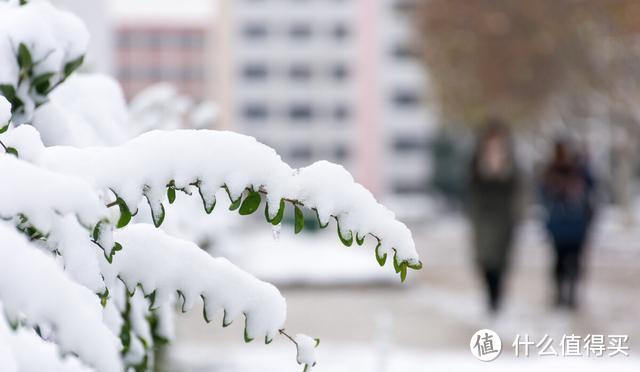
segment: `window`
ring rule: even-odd
[[[349,28],[344,24],[337,24],[332,28],[331,33],[334,39],[339,40],[343,40],[347,38],[349,36],[350,32]]]
[[[268,36],[269,32],[267,27],[263,24],[257,23],[246,24],[242,32],[246,39],[254,39],[252,40],[264,39]]]
[[[428,147],[427,140],[417,137],[413,136],[411,137],[397,137],[394,141],[393,145],[396,152],[401,152],[426,151]]]
[[[292,25],[289,30],[289,34],[292,39],[308,39],[310,38],[312,34],[312,30],[309,24],[302,23],[298,23],[293,25]]]
[[[349,154],[349,152],[346,146],[342,145],[338,145],[334,150],[334,156],[337,162],[342,162],[346,160]]]
[[[290,66],[288,72],[289,76],[291,80],[302,81],[306,81],[311,79],[312,75],[312,71],[310,66],[306,64],[295,64]]]
[[[291,150],[291,154],[290,154],[292,161],[302,163],[307,163],[311,160],[312,156],[312,153],[310,148],[306,146],[299,146],[297,147],[293,147]]]
[[[427,192],[429,182],[425,179],[426,180],[410,180],[412,181],[406,180],[402,181],[402,180],[394,182],[392,187],[394,191],[394,193],[399,194],[418,194]]]
[[[288,112],[289,118],[294,121],[301,122],[308,121],[312,119],[314,115],[313,109],[310,104],[302,103],[297,103],[289,107]]]
[[[263,121],[267,119],[269,115],[269,111],[266,105],[259,103],[249,103],[243,106],[242,112],[242,116],[249,121],[257,122],[258,121]]]
[[[406,107],[419,105],[421,100],[419,93],[414,91],[408,90],[400,90],[395,92],[392,98],[394,104],[398,106],[402,106]]]
[[[332,113],[333,117],[336,122],[342,122],[346,121],[350,118],[351,114],[351,110],[350,109],[347,105],[343,104],[337,104],[333,109]]]
[[[263,64],[255,63],[251,63],[244,66],[242,70],[242,74],[245,79],[250,80],[263,80],[267,78],[269,73],[268,68]]]
[[[205,44],[204,35],[196,32],[185,32],[180,35],[180,46],[184,49],[199,49],[203,48]]]
[[[342,64],[337,64],[331,68],[331,76],[336,80],[340,80],[338,81],[344,80],[348,78],[350,73],[348,67]]]
[[[415,58],[417,55],[416,51],[410,46],[405,44],[399,44],[392,50],[392,54],[395,58],[400,59],[406,59]]]

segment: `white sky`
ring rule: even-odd
[[[217,7],[217,0],[107,0],[109,11],[115,21],[133,21],[138,22],[147,20],[157,22],[185,23],[203,21],[212,21]]]

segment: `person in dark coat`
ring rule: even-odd
[[[500,308],[503,278],[508,267],[515,227],[518,220],[520,205],[519,200],[520,190],[519,173],[515,158],[511,139],[507,126],[497,120],[491,120],[485,126],[478,139],[470,168],[468,210],[472,230],[476,264],[487,290],[489,310],[493,313]]]
[[[577,286],[581,271],[583,251],[594,214],[594,181],[585,158],[571,148],[566,141],[557,141],[552,156],[543,174],[541,188],[542,202],[546,212],[546,228],[553,244],[555,259],[555,263],[553,271],[556,293],[556,305],[563,307],[575,308]]]

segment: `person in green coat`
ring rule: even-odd
[[[471,225],[476,265],[486,288],[489,309],[493,314],[500,309],[503,280],[509,263],[514,232],[519,215],[519,200],[520,190],[519,175],[510,134],[507,126],[499,120],[494,119],[487,122],[478,137],[474,154],[470,165],[468,188],[468,212]]]

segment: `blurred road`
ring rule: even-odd
[[[572,314],[555,310],[550,305],[549,250],[539,226],[529,223],[521,229],[511,271],[505,307],[497,318],[488,317],[484,309],[484,299],[470,262],[467,230],[463,220],[452,218],[427,226],[412,228],[425,265],[422,271],[411,274],[403,286],[328,288],[280,288],[288,303],[287,329],[293,333],[301,332],[322,338],[321,349],[326,348],[325,364],[335,364],[338,359],[346,363],[350,359],[341,354],[350,349],[372,353],[374,370],[385,371],[386,358],[409,352],[427,356],[453,353],[462,357],[453,359],[450,365],[476,362],[468,351],[469,339],[477,329],[488,328],[496,330],[502,337],[505,355],[514,355],[510,346],[517,334],[527,334],[537,341],[547,334],[553,338],[554,345],[558,345],[563,334],[575,334],[583,337],[589,334],[628,334],[631,358],[615,357],[609,363],[635,363],[633,356],[640,357],[640,344],[635,339],[640,333],[640,297],[638,293],[640,251],[637,246],[624,246],[626,242],[640,242],[633,230],[612,234],[613,228],[603,225],[594,236],[588,259],[588,266],[580,310]],[[270,346],[258,345],[245,346],[242,340],[242,322],[225,329],[213,324],[204,327],[199,308],[178,317],[177,340],[171,355],[179,371],[245,371],[236,365],[232,356],[244,349],[254,355],[269,355]],[[297,371],[294,348],[283,340],[277,340],[273,348],[289,354],[289,360],[283,358],[286,368],[276,370]],[[433,370],[426,368],[408,367],[418,371]],[[599,361],[586,359],[579,363],[591,363]],[[329,371],[319,364],[317,371]],[[223,364],[216,362],[222,355]],[[383,358],[376,362],[375,354]]]

